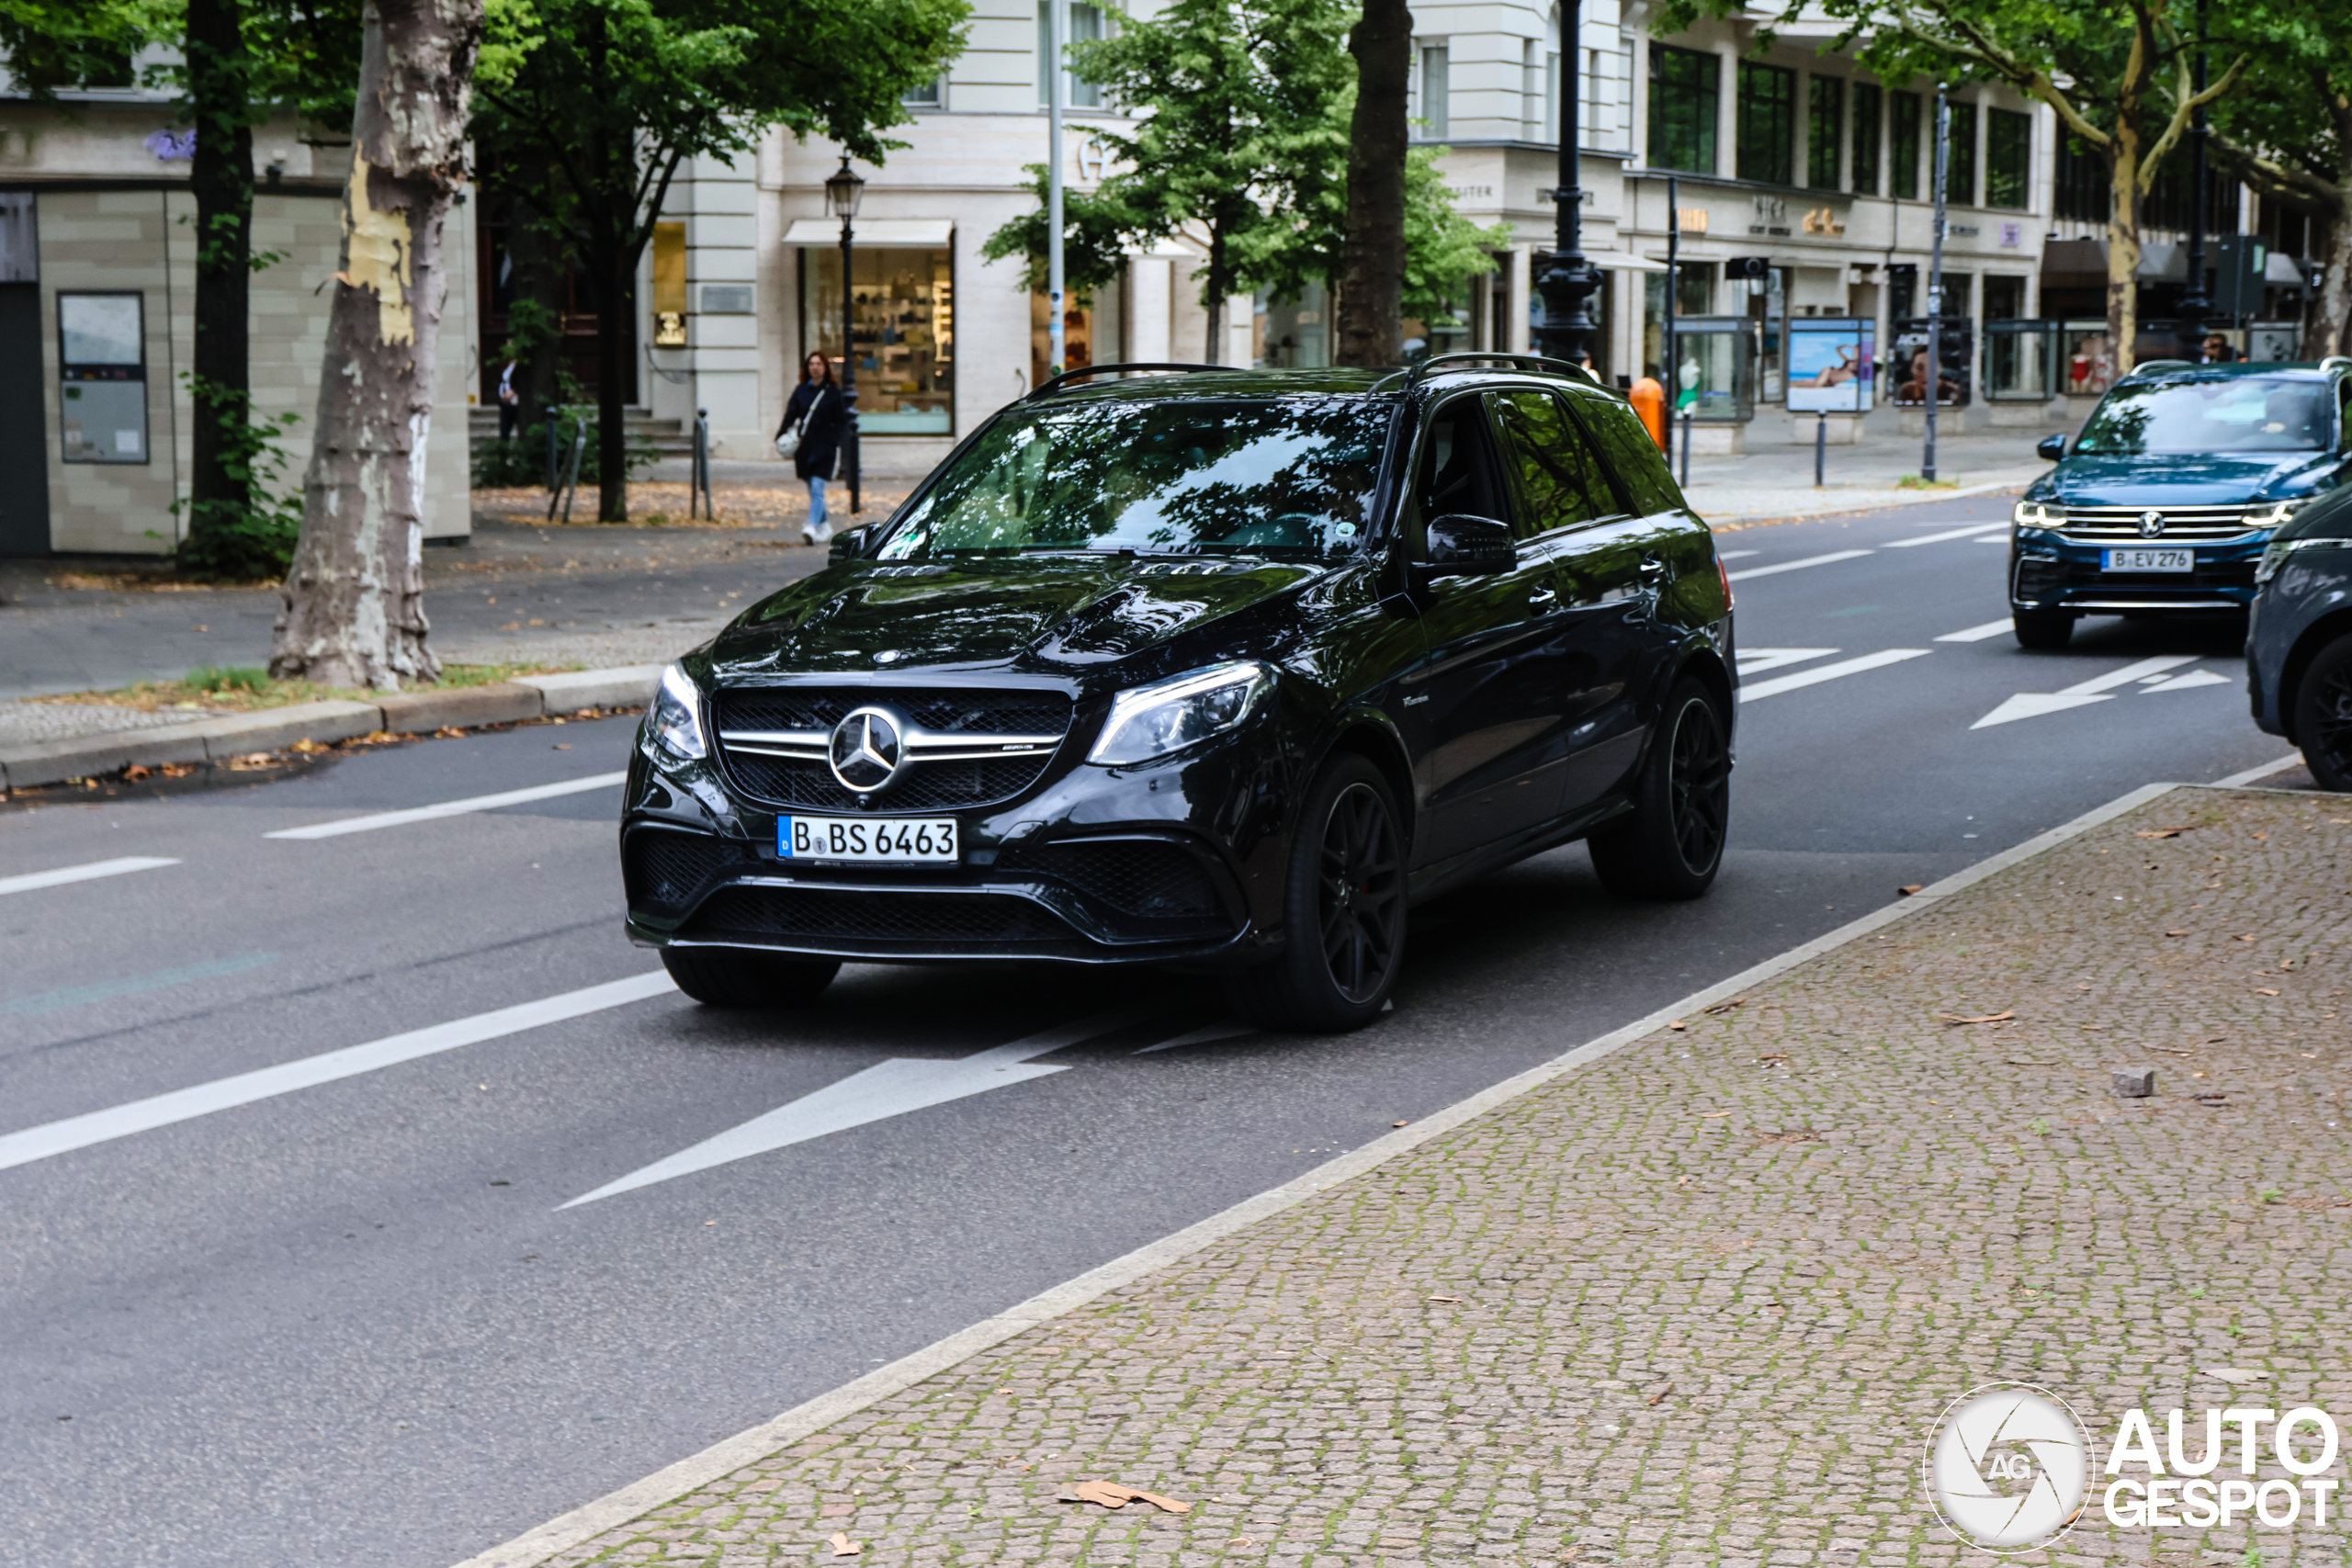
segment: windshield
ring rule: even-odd
[[[986,430],[915,504],[877,554],[883,559],[908,559],[974,552],[1089,551],[1317,558],[1358,547],[1394,404],[1386,399],[1291,398],[1230,401],[1102,402],[1009,413]]]
[[[2109,393],[2084,429],[2075,450],[2081,454],[2115,456],[2315,450],[2328,446],[2333,439],[2333,401],[2325,383],[2259,377],[2118,389]]]

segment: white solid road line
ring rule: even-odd
[[[0,878],[0,896],[178,864],[177,859],[131,856]]]
[[[2304,760],[2300,752],[2294,752],[2268,762],[2233,773],[2213,783],[2210,787],[2225,788],[2244,787],[2303,763]]]
[[[1970,727],[1973,730],[2111,700],[2111,689],[2196,660],[2198,655],[2162,655],[2142,660],[2099,676],[2092,677],[2050,694],[2017,693]]]
[[[1736,655],[1737,671],[1742,680],[1772,669],[1833,655],[1840,650],[1834,648],[1807,649],[1802,648],[1755,648],[1739,649]]]
[[[0,1170],[273,1097],[669,993],[675,989],[665,971],[656,971],[231,1077],[0,1136]]]
[[[1997,530],[2006,530],[2011,525],[2005,521],[1968,526],[1892,542],[1883,547],[1890,548],[1910,547],[1973,537]]]
[[[1928,654],[1930,649],[1899,649],[1883,650],[1750,684],[1742,684],[1738,693],[1743,705],[1800,688],[1883,667]]]
[[[1733,582],[1864,557],[1874,552],[1867,548],[1856,548],[1730,572],[1727,577]]]
[[[564,1209],[955,1100],[1068,1070],[1064,1066],[1028,1066],[1030,1058],[1109,1033],[1150,1016],[1150,1008],[1132,1006],[1108,1011],[961,1059],[887,1059],[559,1206]]]
[[[626,770],[551,784],[542,785],[266,833],[266,839],[317,840],[492,809],[617,785],[627,779]]]
[[[1935,637],[1934,641],[1961,643],[1981,641],[2012,631],[2014,624],[2012,618],[2004,618]]]

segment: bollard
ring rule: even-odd
[[[1680,484],[1687,489],[1690,482],[1693,415],[1690,410],[1685,409],[1682,413],[1682,429]]]
[[[695,428],[692,471],[690,477],[689,520],[695,516],[698,498],[704,508],[704,515],[715,522],[715,505],[710,503],[707,409],[697,409]]]
[[[1815,474],[1814,485],[1816,489],[1824,487],[1826,469],[1826,411],[1817,412]]]

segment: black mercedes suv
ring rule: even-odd
[[[1521,355],[1441,355],[1404,373],[1105,365],[1059,377],[988,420],[885,521],[837,535],[828,569],[766,598],[665,673],[631,760],[620,840],[631,937],[658,948],[682,990],[712,1005],[780,1007],[814,996],[845,959],[920,962],[1014,958],[1153,965],[1218,975],[1242,1014],[1269,1027],[1347,1030],[1378,1014],[1398,973],[1409,905],[1510,862],[1582,836],[1605,886],[1623,897],[1692,898],[1711,886],[1724,845],[1736,687],[1729,587],[1713,543],[1629,405],[1573,367]]]

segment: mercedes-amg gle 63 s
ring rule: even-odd
[[[630,929],[692,997],[717,1005],[778,1008],[814,997],[843,961],[1140,964],[1220,976],[1241,1013],[1269,1027],[1342,1031],[1373,1019],[1397,978],[1412,904],[1512,861],[1581,837],[1604,884],[1620,897],[1693,898],[1711,886],[1724,845],[1736,698],[1730,593],[1709,529],[1687,507],[1654,443],[1623,399],[1548,360],[1446,355],[1407,373],[1103,366],[1054,380],[987,421],[887,520],[837,536],[828,568],[766,598],[665,673],[634,750],[620,839]]]

